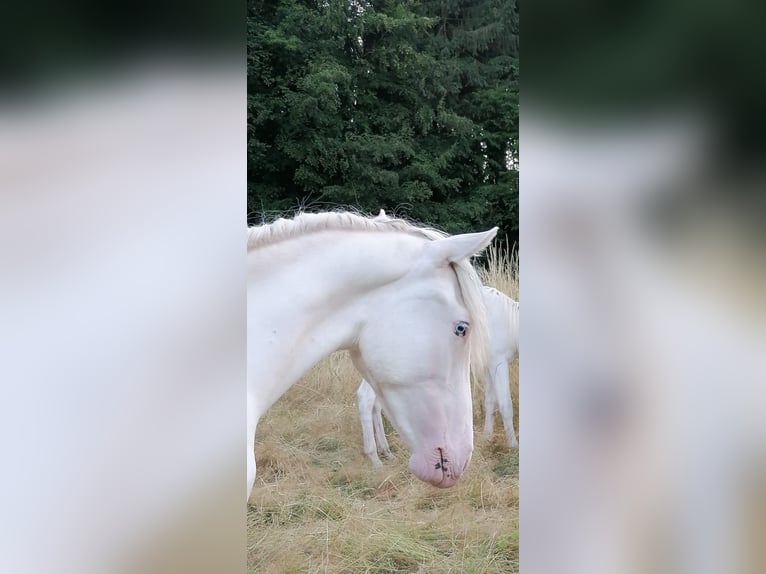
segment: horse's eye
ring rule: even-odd
[[[464,321],[460,321],[455,324],[454,334],[460,337],[464,337],[467,333],[470,324]]]

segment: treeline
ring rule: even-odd
[[[302,206],[323,208],[350,205],[375,214],[381,207],[454,232],[485,229],[497,224],[513,243],[518,240],[518,0],[481,0],[367,1],[363,0],[279,1],[250,0],[248,12],[248,210],[250,224]]]

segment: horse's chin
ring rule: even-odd
[[[454,457],[447,449],[438,448],[426,453],[413,453],[409,462],[410,471],[419,479],[439,488],[448,488],[455,485],[467,467],[471,457],[471,452],[462,457]]]

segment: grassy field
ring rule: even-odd
[[[345,353],[337,353],[318,365],[273,406],[259,424],[256,445],[258,475],[248,511],[248,571],[278,574],[303,573],[505,573],[518,572],[518,453],[507,449],[499,420],[496,434],[489,443],[477,442],[471,464],[458,485],[448,490],[437,489],[415,479],[407,470],[408,451],[389,426],[389,441],[396,460],[384,460],[384,468],[375,472],[363,454],[355,394],[360,378]],[[495,250],[489,253],[489,268],[483,280],[518,300],[518,276],[515,263],[503,251]],[[475,429],[481,430],[480,383],[474,387]],[[518,363],[510,368],[514,403],[518,404]]]

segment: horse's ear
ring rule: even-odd
[[[433,241],[426,247],[425,256],[431,261],[437,265],[442,265],[457,262],[470,257],[479,253],[489,245],[496,235],[499,228],[495,227],[485,232],[473,233],[456,235],[447,237]]]

